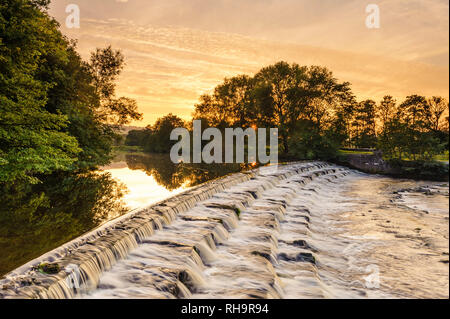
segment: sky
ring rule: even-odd
[[[70,38],[77,39],[79,51],[86,60],[95,48],[111,45],[122,51],[126,59],[126,66],[119,80],[118,94],[136,99],[145,120],[131,123],[139,127],[151,124],[158,118],[170,112],[189,120],[200,95],[211,92],[224,78],[244,73],[251,75],[263,67],[282,60],[303,65],[320,65],[328,67],[340,81],[351,81],[354,94],[361,100],[369,98],[379,100],[388,93],[400,100],[411,94],[449,96],[449,0],[200,0],[52,0],[50,12],[61,24],[61,31]],[[367,17],[366,8],[368,4],[377,4],[380,9],[380,28],[367,28],[365,21]],[[80,28],[67,28],[65,21],[68,15],[66,8],[71,3],[80,7]]]

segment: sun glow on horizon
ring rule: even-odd
[[[360,100],[370,98],[378,101],[385,95],[389,94],[400,100],[411,94],[449,97],[448,30],[448,2],[437,0],[379,1],[382,22],[380,29],[366,29],[365,24],[365,5],[359,1],[347,0],[336,3],[325,0],[313,2],[304,0],[281,0],[268,3],[256,3],[248,0],[238,1],[212,1],[197,0],[189,4],[185,1],[177,0],[166,1],[156,0],[152,2],[141,0],[118,2],[114,0],[79,0],[81,23],[79,29],[67,29],[64,25],[65,7],[71,0],[53,1],[50,13],[62,23],[61,31],[71,38],[78,39],[79,50],[85,59],[97,47],[112,46],[123,51],[127,64],[120,79],[118,93],[136,99],[140,110],[144,115],[144,120],[130,125],[143,126],[154,123],[156,119],[169,113],[175,114],[185,120],[190,120],[195,105],[202,94],[209,93],[227,77],[243,74],[252,75],[263,67],[282,60],[303,65],[320,65],[328,67],[340,81],[351,81],[353,91]],[[259,17],[266,17],[267,21],[260,21]]]

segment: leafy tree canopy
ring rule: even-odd
[[[4,0],[0,5],[0,182],[12,182],[19,180],[36,182],[36,174],[49,173],[60,170],[71,170],[91,168],[108,162],[112,143],[116,136],[114,128],[140,118],[135,101],[124,97],[115,97],[115,82],[123,67],[124,58],[120,52],[111,48],[99,49],[93,53],[89,62],[83,62],[76,50],[76,43],[65,38],[60,32],[58,23],[46,13],[49,0]]]

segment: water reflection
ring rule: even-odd
[[[0,276],[25,263],[71,240],[96,227],[106,221],[124,214],[127,210],[122,199],[125,189],[121,184],[112,178],[110,174],[106,173],[89,172],[81,174],[74,174],[60,173],[45,177],[42,183],[36,185],[24,184],[0,186]]]
[[[130,209],[150,205],[198,184],[247,168],[238,164],[209,165],[205,164],[173,164],[168,155],[137,155],[121,154],[120,158],[100,172],[92,172],[81,174],[60,173],[42,178],[42,183],[36,185],[22,184],[0,186],[0,276],[37,257],[95,228],[105,222],[124,214]]]
[[[158,184],[171,191],[183,187],[190,187],[195,186],[213,179],[215,179],[231,173],[238,172],[250,167],[246,164],[182,164],[175,164],[170,160],[170,156],[165,154],[150,154],[148,155],[126,155],[125,159],[128,166],[131,170],[143,170],[149,175],[153,176]]]
[[[109,173],[115,178],[125,184],[130,192],[123,199],[131,209],[150,205],[179,193],[189,188],[222,176],[249,168],[248,165],[234,164],[174,164],[170,159],[169,155],[161,154],[120,154],[111,165],[103,168],[103,170]]]
[[[125,184],[128,190],[123,199],[126,204],[131,210],[136,208],[148,206],[169,197],[177,194],[187,189],[188,187],[187,183],[176,189],[170,190],[159,184],[152,175],[147,174],[145,171],[139,170],[132,170],[126,166],[126,163],[123,163],[126,167],[107,168],[106,172],[110,173],[112,177],[118,180]]]

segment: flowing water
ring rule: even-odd
[[[194,188],[149,208],[128,215],[44,257],[41,261],[58,262],[65,271],[74,264],[80,276],[76,280],[79,285],[72,285],[62,271],[56,275],[45,275],[25,266],[14,272],[1,283],[0,297],[27,298],[336,298],[448,298],[449,272],[448,264],[449,204],[449,183],[417,182],[363,174],[355,171],[321,162],[306,162],[287,165],[264,167],[252,172],[235,174]],[[201,179],[202,168],[188,169],[189,174],[181,175],[178,166],[175,171],[159,171],[158,175],[150,175],[168,190],[180,190]],[[136,169],[135,164],[148,174],[152,169],[131,159],[127,167]],[[136,203],[145,199],[135,195],[127,200]],[[208,177],[218,175],[213,170]],[[106,169],[124,169],[119,166]]]
[[[163,200],[197,185],[230,173],[238,172],[245,168],[235,164],[223,165],[178,165],[172,164],[168,155],[147,154],[125,154],[121,153],[108,167],[103,167],[100,171],[77,174],[63,172],[41,177],[41,182],[35,185],[25,184],[10,185],[0,188],[0,278],[15,268],[100,226],[134,209],[147,206]]]
[[[180,213],[153,234],[142,239],[129,254],[101,275],[94,289],[82,295],[83,298],[417,298],[448,298],[449,271],[448,266],[448,184],[428,183],[395,180],[383,177],[366,175],[342,168],[318,163],[304,163],[278,168],[264,168],[252,178],[224,190]]]

